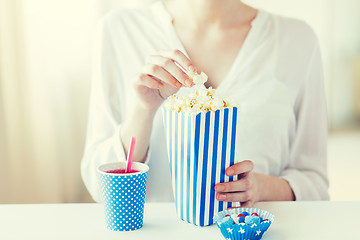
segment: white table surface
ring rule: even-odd
[[[204,239],[209,240],[224,239],[216,225],[205,227],[197,227],[180,220],[176,217],[174,203],[147,203],[145,207],[144,228],[131,232],[113,232],[106,229],[104,221],[103,206],[99,204],[46,204],[12,205],[0,205],[0,240],[17,239],[25,239],[29,240],[36,239],[84,239],[91,240],[122,239],[126,240],[139,239],[152,240],[169,239],[173,240],[182,239]],[[275,221],[264,235],[263,240],[290,240],[294,239],[309,240],[334,239],[339,240],[360,239],[360,202],[269,202],[256,204],[256,207],[268,210],[275,214]]]

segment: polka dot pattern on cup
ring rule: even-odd
[[[144,207],[146,188],[147,172],[144,173],[127,175],[118,175],[100,174],[101,186],[103,197],[106,223],[108,228],[115,231],[130,231],[138,229],[143,226],[143,217]]]

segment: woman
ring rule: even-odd
[[[103,19],[97,47],[94,78],[92,85],[86,147],[82,165],[82,175],[85,183],[94,200],[100,201],[99,185],[96,170],[100,164],[125,159],[128,147],[128,141],[132,135],[138,138],[133,160],[149,163],[151,169],[148,178],[147,201],[169,201],[173,199],[171,187],[165,137],[161,114],[158,110],[165,98],[174,93],[181,95],[191,92],[192,81],[176,64],[193,73],[203,71],[210,77],[204,86],[216,88],[222,96],[236,99],[239,104],[239,139],[236,146],[239,163],[227,168],[226,175],[240,175],[239,180],[231,183],[218,183],[215,187],[217,199],[221,201],[241,202],[243,206],[252,206],[256,201],[328,200],[328,185],[326,165],[326,150],[327,124],[322,69],[318,43],[313,31],[303,22],[274,15],[248,6],[238,0],[173,0],[164,2],[158,2],[140,9],[114,11]]]

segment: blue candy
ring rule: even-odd
[[[256,224],[256,225],[260,224],[260,218],[257,216],[246,216],[245,219],[245,223],[251,225]]]
[[[249,216],[249,213],[245,211],[240,214],[242,214],[246,216]]]
[[[238,220],[240,224],[241,223],[245,223],[245,218],[246,217],[240,216]]]

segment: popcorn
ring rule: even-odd
[[[201,85],[203,84],[208,80],[208,76],[203,72],[200,73],[202,74],[196,74],[192,77],[193,79],[193,81],[195,85]]]
[[[207,88],[201,87],[203,88],[197,88],[198,90],[189,94],[188,96],[177,96],[176,94],[169,96],[165,104],[165,108],[173,110],[178,112],[193,113],[198,113],[202,111],[214,111],[226,108],[230,108],[238,105],[233,102],[227,101],[222,98],[216,91],[216,90],[211,87]],[[208,80],[208,76],[203,72],[199,74],[192,74],[188,76],[193,79],[193,81],[197,86],[202,85]]]
[[[179,112],[194,113],[198,113],[202,111],[214,111],[226,108],[235,107],[233,106],[237,105],[232,102],[225,100],[211,87],[207,88],[209,89],[204,88],[191,93],[187,96],[178,96],[175,94],[170,96],[164,106],[172,110]]]

